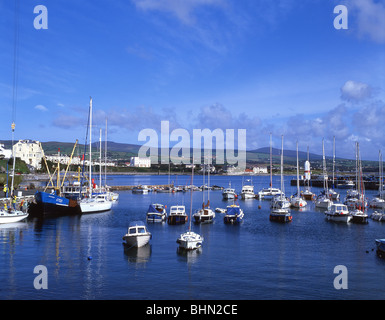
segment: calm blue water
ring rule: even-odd
[[[129,222],[133,220],[144,220],[149,203],[156,202],[168,205],[184,204],[189,213],[190,193],[137,195],[127,191],[120,193],[119,201],[110,212],[72,217],[63,217],[41,220],[31,219],[26,222],[0,226],[0,299],[7,299],[179,299],[243,299],[383,299],[385,295],[385,261],[379,259],[373,250],[375,238],[385,238],[385,224],[372,221],[367,225],[339,224],[325,221],[324,215],[311,204],[302,212],[292,210],[293,220],[290,224],[280,224],[269,221],[269,205],[268,201],[248,200],[239,202],[245,213],[242,225],[225,225],[221,214],[217,213],[214,225],[192,225],[193,230],[203,235],[205,240],[201,251],[182,254],[177,252],[176,238],[187,229],[187,225],[171,226],[164,224],[148,224],[152,235],[151,245],[144,248],[126,250],[122,243],[122,237],[126,232]],[[167,183],[168,176],[110,176],[108,185],[159,184]],[[348,290],[336,290],[332,284],[336,275],[333,271],[336,265],[345,265],[348,271]],[[45,265],[48,271],[48,289],[35,290],[33,283],[36,276],[33,272],[35,265]],[[238,192],[242,186],[242,177],[211,176],[211,184],[227,187],[230,180]],[[224,207],[229,203],[222,200],[221,191],[211,191],[210,196],[211,208]],[[268,185],[269,177],[252,177],[256,191]],[[196,210],[202,204],[202,192],[194,192],[193,206]],[[176,183],[182,185],[189,184],[190,176],[178,176]],[[290,178],[286,177],[286,194],[295,193],[295,188],[290,186]],[[202,177],[195,175],[194,185],[202,185]],[[279,187],[279,177],[274,177],[273,185]],[[368,191],[366,196],[370,196],[376,192]],[[343,198],[346,191],[340,190]],[[317,194],[321,189],[313,188]]]

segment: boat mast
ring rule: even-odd
[[[104,174],[105,186],[106,192],[107,190],[107,180],[106,176],[107,168],[107,119],[106,117],[105,134],[105,147],[104,154],[105,170]]]
[[[299,167],[298,152],[298,139],[296,144],[297,150],[296,149],[297,153],[297,197],[301,196],[300,195],[299,177]]]
[[[191,231],[191,227],[192,213],[192,202],[193,196],[192,198],[193,190],[193,185],[194,169],[194,158],[193,156],[192,163],[192,173],[191,177],[190,194],[190,211],[189,232]]]
[[[272,135],[270,132],[270,192],[272,192]],[[282,138],[283,140],[283,135]]]
[[[92,160],[91,151],[91,147],[92,141],[91,143],[92,137],[92,99],[90,96],[90,107],[89,105],[90,118],[89,131],[90,135],[89,144],[89,186],[90,198],[92,194],[92,177],[91,179],[92,172],[91,174],[92,168]]]
[[[334,183],[335,175],[334,177],[335,167],[335,135],[333,138],[333,165],[332,180],[332,187],[334,190]]]
[[[328,178],[326,172],[326,162],[325,158],[324,143],[324,138],[322,141],[323,158],[323,172],[324,188],[325,192],[326,190],[326,194],[327,196],[328,188]]]
[[[102,149],[101,151],[102,145],[102,129],[100,128],[99,145],[99,193],[101,192],[102,178],[101,179],[102,169]]]
[[[283,172],[283,134],[281,137],[281,199],[285,198],[284,197],[284,189]]]

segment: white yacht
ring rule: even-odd
[[[188,231],[184,233],[182,233],[176,241],[179,245],[179,248],[183,250],[195,250],[201,248],[204,238],[191,230],[192,208],[193,196],[193,192],[191,187],[190,189],[190,219]],[[193,183],[194,169],[194,164],[192,167],[192,173],[191,184]],[[194,158],[192,162],[193,164],[194,162]]]
[[[306,200],[301,197],[299,181],[299,168],[298,149],[298,140],[297,143],[297,166],[297,193],[291,198],[291,202],[290,203],[292,207],[297,208],[302,208],[306,206],[307,204]]]
[[[81,209],[82,213],[89,213],[102,212],[110,210],[112,206],[112,202],[108,200],[107,195],[105,194],[98,194],[100,195],[93,196],[90,198],[85,198],[81,200],[79,204]]]

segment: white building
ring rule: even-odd
[[[151,159],[149,158],[131,157],[130,162],[130,166],[133,167],[151,167]]]
[[[253,167],[253,173],[255,174],[268,173],[267,168],[268,167]]]
[[[4,144],[0,144],[0,159],[4,158],[7,159],[11,158],[12,156],[12,150],[8,149],[6,149],[4,148]]]
[[[43,156],[42,150],[40,148],[39,141],[27,140],[18,140],[20,141],[13,145],[13,151],[15,155],[16,158],[19,158],[25,162],[26,164],[31,166],[37,169],[40,169]]]

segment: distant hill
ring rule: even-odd
[[[107,158],[114,160],[119,160],[123,162],[129,161],[131,156],[137,156],[139,150],[141,146],[133,144],[119,143],[108,141],[107,144]],[[268,166],[270,162],[270,148],[267,147],[246,151],[247,163],[250,165],[261,165]],[[50,141],[42,143],[45,155],[50,155],[57,154],[59,147],[61,154],[65,154],[70,155],[73,149],[75,142],[67,142]],[[284,165],[292,167],[296,165],[296,150],[284,150]],[[355,161],[348,159],[336,158],[336,167],[346,170],[350,170],[354,169]],[[309,157],[312,167],[322,168],[322,155],[311,153],[310,152]],[[274,167],[280,164],[280,154],[281,150],[277,148],[272,148],[273,161]],[[88,146],[85,148],[84,144],[78,144],[74,154],[74,156],[80,156],[84,153],[88,153]],[[379,164],[375,161],[363,161],[363,167],[369,167],[376,171]],[[307,152],[299,151],[299,156],[300,166],[303,166],[303,162],[307,159]],[[99,141],[92,143],[92,149],[95,154],[98,154],[99,146]],[[0,143],[5,145],[5,148],[10,149],[12,142],[9,140],[2,140]],[[327,166],[330,167],[332,158],[331,156],[326,156]],[[102,150],[104,150],[105,142],[102,142]],[[213,150],[213,154],[215,157],[215,150]],[[159,150],[159,155],[161,154],[161,150]]]

